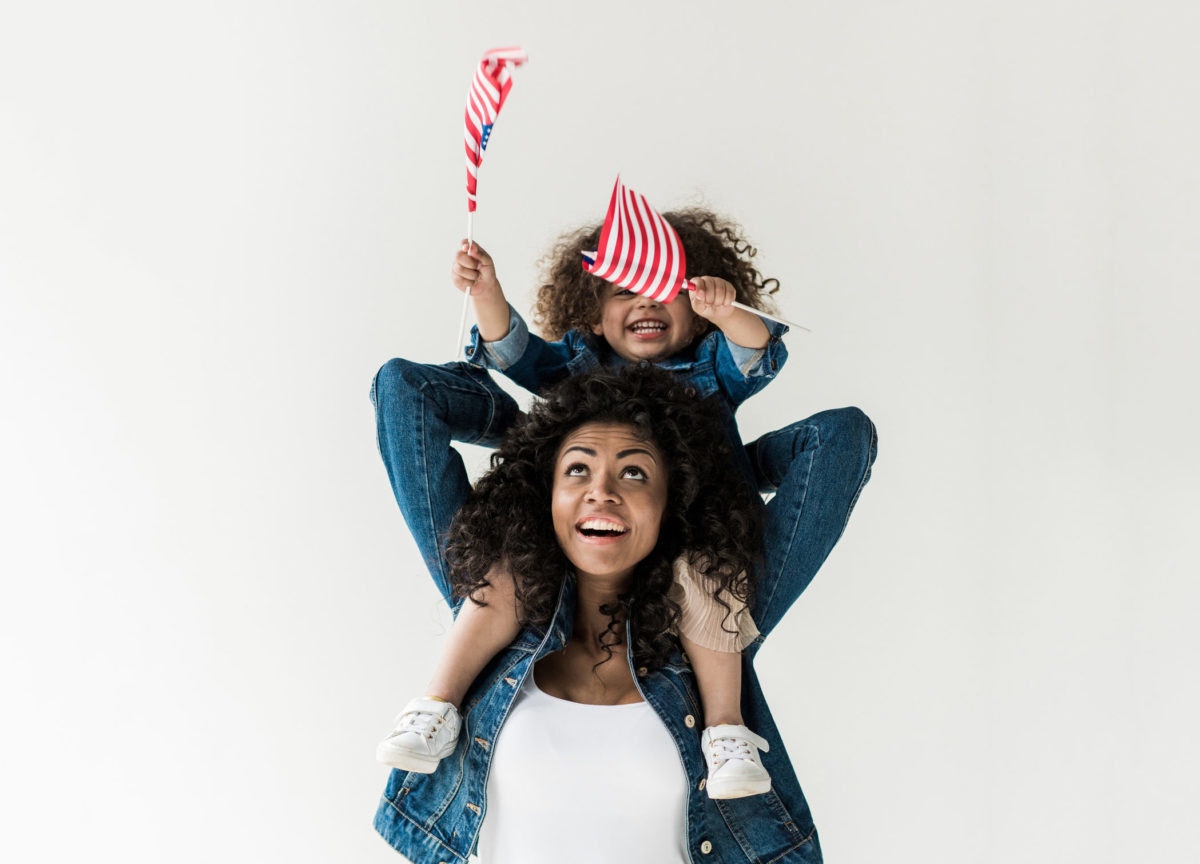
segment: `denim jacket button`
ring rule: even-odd
[[[702,854],[707,855],[712,852],[713,846],[711,842],[705,839],[700,846],[700,850]]]
[[[702,777],[698,784],[697,790],[702,792],[705,788],[706,784],[706,778]]]
[[[648,668],[644,666],[637,668],[637,676],[641,677],[645,677],[648,673]]]
[[[694,716],[689,714],[684,717],[684,723],[687,728],[694,728],[696,723]]]

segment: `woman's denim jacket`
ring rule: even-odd
[[[753,615],[761,636],[743,652],[742,709],[746,725],[769,741],[770,750],[761,755],[774,783],[770,793],[740,799],[712,800],[704,790],[706,768],[700,746],[702,712],[692,668],[677,650],[660,670],[633,669],[639,690],[673,736],[689,786],[685,830],[692,864],[821,862],[821,852],[811,814],[753,669],[753,660],[764,639],[809,582],[812,574],[784,570],[765,574],[757,586]],[[430,775],[392,771],[375,818],[375,828],[393,847],[417,864],[465,862],[474,849],[487,808],[486,793],[492,748],[523,681],[538,660],[564,647],[570,638],[575,606],[575,583],[569,574],[564,580],[555,614],[547,629],[526,627],[510,647],[499,654],[476,680],[462,706],[464,724],[456,750]],[[518,314],[510,311],[510,333],[496,343],[481,343],[476,329],[466,352],[472,363],[497,370],[535,393],[563,377],[618,362],[600,341],[578,331],[570,331],[562,342],[547,342],[530,333]],[[722,394],[733,442],[740,442],[732,416],[737,406],[772,379],[787,357],[781,337],[786,328],[768,323],[771,335],[767,348],[756,352],[730,345],[718,330],[705,336],[689,356],[678,356],[656,364],[677,373],[703,396]],[[809,538],[826,553],[836,540],[864,478],[843,496],[845,511],[827,522],[837,529],[829,538]]]
[[[633,669],[635,680],[645,700],[659,716],[675,742],[689,787],[684,829],[692,864],[821,862],[821,852],[811,814],[754,672],[753,659],[766,634],[762,634],[743,654],[743,712],[746,725],[769,741],[770,750],[761,757],[772,778],[773,788],[766,794],[732,800],[712,800],[704,790],[706,768],[700,745],[702,711],[692,668],[677,650],[660,670]],[[387,842],[417,864],[465,862],[474,849],[487,810],[486,791],[493,746],[524,680],[539,659],[564,647],[571,635],[575,604],[574,578],[565,576],[554,617],[546,629],[526,627],[511,646],[499,654],[475,682],[463,704],[463,727],[456,750],[431,775],[392,771],[375,817],[375,827]],[[754,613],[756,621],[777,622],[796,596],[786,584],[760,584],[757,597],[771,599]],[[570,850],[564,850],[563,861],[571,860]]]

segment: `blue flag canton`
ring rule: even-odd
[[[481,150],[486,149],[487,144],[489,139],[493,124],[484,124],[482,128],[481,135],[480,146]]]

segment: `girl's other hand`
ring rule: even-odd
[[[736,299],[736,290],[732,284],[719,277],[702,276],[692,278],[690,281],[694,288],[688,292],[693,311],[698,315],[719,325],[720,321],[736,311],[732,304]]]

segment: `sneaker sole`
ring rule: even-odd
[[[381,743],[377,748],[376,759],[380,762],[400,770],[425,774],[431,773],[436,769],[442,758],[452,752],[453,747],[444,754],[429,756],[413,753],[389,747]]]
[[[706,784],[706,790],[710,799],[725,800],[749,797],[766,793],[771,790],[771,783],[769,778],[763,781],[725,784],[726,785],[710,783]]]

